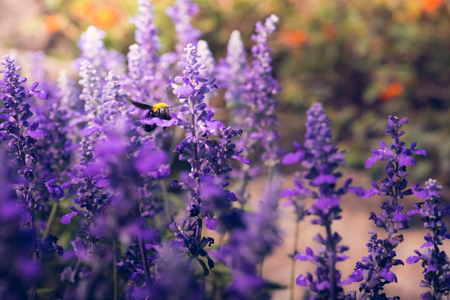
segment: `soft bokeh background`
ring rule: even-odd
[[[283,89],[277,96],[282,146],[289,150],[292,140],[302,141],[304,130],[305,112],[313,101],[322,102],[332,122],[334,137],[341,149],[348,149],[346,175],[356,178],[357,183],[367,188],[372,180],[379,180],[383,174],[382,164],[376,169],[364,170],[364,160],[371,155],[370,147],[378,147],[378,139],[388,141],[383,134],[388,114],[411,118],[405,138],[407,142],[417,141],[420,147],[427,150],[428,157],[418,159],[418,165],[410,168],[410,182],[423,182],[430,177],[438,179],[447,189],[443,191],[444,202],[448,202],[450,173],[450,0],[197,0],[201,12],[194,17],[194,26],[203,32],[202,38],[208,42],[216,60],[226,57],[226,47],[231,31],[238,29],[249,53],[253,43],[250,38],[256,22],[274,13],[281,18],[279,28],[270,41],[274,49],[273,56],[274,74]],[[78,75],[71,70],[70,62],[80,54],[75,44],[80,35],[90,24],[106,31],[105,45],[126,54],[129,46],[134,42],[134,26],[127,21],[134,16],[137,6],[133,1],[35,0],[0,0],[0,54],[7,54],[13,49],[17,50],[21,65],[27,65],[27,52],[43,50],[48,56],[45,62],[51,78],[55,80],[60,69],[68,69],[76,79]],[[355,262],[365,253],[367,230],[372,228],[368,217],[371,209],[378,213],[379,197],[367,200],[350,198],[344,199],[344,218],[335,226],[344,237],[343,244],[351,244],[350,260],[341,268],[345,276],[351,273]],[[267,261],[264,272],[269,279],[287,284],[290,270],[290,260],[286,255],[292,251],[293,215],[290,208],[281,206],[281,224],[285,232],[286,245]],[[404,299],[419,299],[420,266],[396,267],[401,282],[389,286],[388,293],[398,293]],[[165,13],[165,8],[173,4],[173,0],[153,0],[157,25],[163,46],[162,52],[173,51],[175,44],[175,30],[170,18]],[[421,224],[416,220],[411,231],[405,234],[405,243],[399,247],[399,257],[404,259],[423,243]],[[303,222],[300,246],[301,251],[307,244],[313,245],[312,238],[319,229]],[[253,203],[256,207],[264,177],[251,184]],[[283,167],[284,186],[291,186],[292,173],[298,167]],[[287,290],[274,293],[275,299],[288,299]],[[309,267],[307,263],[297,263],[297,274]],[[415,203],[409,203],[408,209]]]

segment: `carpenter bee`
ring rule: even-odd
[[[145,110],[149,110],[148,115],[147,113],[147,118],[158,118],[162,120],[171,120],[171,117],[169,113],[170,112],[170,108],[167,104],[163,103],[158,103],[153,106],[143,103],[130,100],[131,103],[135,106],[141,109]],[[146,132],[150,132],[154,130],[155,129],[157,125],[152,125],[144,124],[143,127]],[[165,126],[164,129],[165,131]]]

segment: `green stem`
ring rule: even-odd
[[[43,235],[44,239],[49,233],[51,226],[53,220],[55,216],[58,209],[59,203],[60,202],[55,201],[53,204],[52,209],[50,213],[50,215],[48,219],[47,224]]]
[[[170,167],[172,167],[172,164],[176,161],[174,160],[175,156],[175,151],[174,153],[172,149],[174,149],[178,142],[179,141],[181,140],[183,131],[180,127],[176,126],[174,131],[173,134],[169,150],[169,159]]]
[[[296,261],[294,257],[297,253],[298,245],[299,225],[300,221],[296,220],[294,238],[294,250],[292,260],[291,269],[290,288],[290,300],[293,300],[294,298],[295,278],[295,269]]]
[[[335,300],[336,298],[336,277],[335,260],[336,246],[334,242],[327,246],[330,256],[331,254],[329,266],[330,268],[329,272],[330,288],[330,300]],[[327,236],[327,240],[331,240],[332,238],[331,225],[328,221],[325,225],[326,229]]]
[[[92,240],[92,273],[94,276],[95,278],[95,274],[96,275],[98,271],[96,267],[96,249],[95,242],[96,241]]]
[[[117,269],[116,265],[117,261],[117,250],[116,239],[114,239],[113,244],[114,257],[113,262],[113,279],[114,291],[114,295],[113,300],[117,300],[118,298],[118,288],[117,273]]]
[[[160,186],[161,186],[164,203],[165,214],[167,223],[171,223],[171,216],[169,208],[169,202],[167,194],[167,190],[164,179],[160,181]]]
[[[219,237],[218,249],[220,249],[222,245],[224,237],[224,233],[221,233]]]
[[[138,238],[140,250],[141,258],[143,266],[145,278],[147,294],[149,294],[151,285],[151,281],[146,253],[143,241],[141,230],[141,224],[143,220],[142,220],[140,212],[139,204],[138,202],[136,203],[137,207],[137,215],[139,223],[138,228]]]
[[[40,259],[39,255],[39,251],[37,248],[37,230],[35,224],[34,216],[32,215],[31,225],[32,229],[33,248],[34,256],[34,260],[36,265],[39,264]],[[34,300],[37,288],[38,274],[34,274],[32,285],[30,293],[30,300]]]

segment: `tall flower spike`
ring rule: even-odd
[[[80,109],[80,103],[78,95],[79,91],[76,88],[73,81],[69,77],[66,70],[61,70],[58,77],[57,81],[57,85],[60,91],[58,95],[60,99],[60,106],[67,109]]]
[[[445,239],[450,239],[450,235],[447,231],[446,225],[443,221],[443,217],[450,214],[450,204],[443,207],[438,192],[442,190],[442,186],[436,186],[436,180],[430,179],[425,182],[425,188],[418,188],[419,184],[414,185],[412,189],[414,195],[425,200],[425,202],[420,202],[416,204],[414,209],[409,211],[408,215],[420,214],[424,223],[424,227],[431,232],[426,234],[424,238],[426,242],[420,247],[425,249],[423,254],[417,250],[413,250],[417,255],[408,257],[406,261],[409,265],[422,261],[424,279],[420,283],[420,287],[427,287],[431,290],[420,295],[423,300],[438,299],[442,299],[446,295],[448,296],[450,292],[450,260],[447,254],[443,251],[439,249]]]
[[[251,163],[247,160],[239,156],[242,150],[235,150],[235,145],[231,143],[231,139],[239,135],[242,131],[225,127],[221,122],[212,119],[214,113],[210,111],[204,102],[205,94],[209,92],[211,88],[216,88],[215,83],[200,75],[200,70],[205,67],[197,61],[199,56],[194,45],[188,44],[185,49],[186,53],[179,65],[184,67],[183,77],[178,76],[171,82],[171,86],[182,104],[179,108],[177,116],[173,115],[174,120],[187,131],[187,137],[175,148],[174,152],[178,152],[180,160],[189,162],[191,166],[191,171],[188,179],[181,183],[173,179],[172,186],[187,189],[190,193],[190,201],[188,207],[188,215],[192,220],[183,220],[182,224],[188,224],[188,233],[180,233],[180,222],[172,224],[171,228],[176,234],[177,239],[183,242],[184,247],[190,250],[190,259],[196,259],[203,268],[205,277],[209,272],[205,263],[197,255],[206,257],[210,269],[215,265],[204,249],[206,245],[213,243],[213,239],[202,236],[203,219],[209,229],[214,229],[216,213],[226,210],[231,206],[230,202],[236,199],[235,195],[223,189],[228,185],[227,174],[232,170],[227,163],[227,159],[235,159],[245,163]],[[210,139],[210,135],[215,135],[219,140]]]
[[[156,104],[153,102],[161,98],[166,98],[167,90],[162,91],[159,86],[166,86],[168,82],[164,77],[165,69],[160,67],[160,57],[158,53],[161,47],[157,29],[154,23],[153,7],[149,0],[139,0],[138,12],[135,18],[129,20],[137,27],[135,31],[135,39],[137,43],[131,46],[128,55],[128,78],[124,81],[125,86],[130,85],[131,92],[134,99],[139,102]]]
[[[80,75],[81,79],[78,83],[83,87],[80,95],[80,99],[84,101],[84,110],[86,114],[85,117],[86,120],[90,120],[97,116],[101,113],[101,86],[100,79],[99,75],[93,66],[88,61],[84,61],[81,65]]]
[[[190,0],[178,0],[172,7],[168,7],[166,10],[167,15],[172,18],[177,32],[177,38],[178,42],[176,46],[176,52],[181,55],[185,46],[189,43],[196,45],[199,37],[201,36],[201,31],[195,29],[191,22],[194,15],[198,13],[199,9],[198,5],[194,3]]]
[[[227,243],[221,247],[215,254],[217,258],[225,263],[227,267],[231,269],[233,278],[226,291],[224,299],[254,299],[256,295],[261,295],[265,287],[265,281],[262,277],[262,262],[264,258],[272,254],[274,250],[281,242],[280,233],[277,227],[278,213],[278,192],[279,182],[275,181],[268,182],[268,186],[259,205],[259,211],[253,212],[235,209],[230,211],[219,219],[219,227],[224,232],[229,231],[229,239]],[[258,266],[260,266],[260,270],[258,275]]]
[[[82,34],[78,42],[78,45],[82,52],[81,57],[72,62],[77,71],[80,69],[82,62],[87,60],[92,64],[92,68],[96,70],[97,74],[100,78],[106,77],[109,70],[121,71],[122,65],[124,61],[123,55],[114,50],[106,50],[104,46],[103,39],[105,36],[105,32],[96,28],[95,26],[89,26],[87,30]]]
[[[234,29],[230,37],[227,49],[227,57],[218,67],[218,84],[226,86],[227,90],[225,94],[225,100],[228,107],[241,106],[245,106],[245,103],[243,99],[243,91],[241,86],[245,83],[245,72],[248,72],[247,68],[248,68],[246,61],[246,54],[243,42],[242,43],[240,32]],[[234,122],[242,118],[236,117],[231,120]],[[232,113],[235,115],[236,111]]]
[[[362,262],[357,262],[355,270],[345,282],[360,282],[361,299],[370,298],[383,299],[387,299],[384,293],[379,294],[383,289],[384,285],[397,281],[396,275],[390,270],[394,265],[404,264],[401,260],[395,259],[396,255],[395,249],[403,240],[403,235],[397,234],[398,230],[409,228],[408,222],[410,218],[402,212],[403,206],[398,202],[404,197],[413,193],[411,189],[406,189],[408,183],[406,179],[407,175],[406,166],[417,164],[412,154],[426,155],[425,150],[419,149],[414,149],[417,143],[413,142],[410,148],[406,147],[404,142],[400,141],[400,137],[405,134],[405,131],[399,131],[401,127],[408,122],[408,118],[400,119],[395,116],[388,116],[388,124],[385,130],[385,134],[390,136],[393,140],[393,144],[386,146],[384,142],[380,142],[381,149],[372,149],[372,157],[366,160],[366,168],[370,168],[377,161],[387,161],[385,174],[388,176],[380,181],[381,187],[375,182],[371,182],[374,188],[366,191],[364,196],[372,196],[376,194],[390,198],[384,201],[381,206],[383,211],[378,215],[372,212],[369,219],[373,220],[374,226],[383,228],[387,233],[386,239],[379,239],[377,233],[373,231],[369,231],[370,237],[369,243],[367,244],[369,255],[362,258]]]
[[[105,79],[106,83],[103,89],[102,98],[103,102],[102,109],[102,117],[103,121],[113,125],[117,119],[122,116],[124,112],[124,108],[128,103],[128,96],[121,87],[119,82],[119,78],[114,71],[110,71],[108,75]]]
[[[307,180],[310,186],[314,187],[318,190],[313,190],[304,186],[299,177],[295,179],[296,188],[283,191],[282,196],[289,196],[294,203],[301,209],[304,204],[295,202],[294,196],[299,196],[300,198],[311,197],[315,199],[313,205],[305,211],[298,211],[297,221],[305,215],[312,215],[316,217],[310,223],[324,226],[326,233],[325,237],[320,234],[315,235],[314,241],[323,246],[317,249],[315,254],[311,248],[306,247],[306,253],[300,253],[295,255],[294,259],[307,260],[316,265],[315,278],[310,272],[306,276],[300,275],[297,279],[297,284],[301,286],[308,286],[314,295],[314,299],[341,299],[344,295],[340,279],[341,275],[336,268],[336,263],[347,259],[348,257],[342,253],[348,250],[348,246],[339,245],[341,238],[337,232],[332,232],[332,222],[341,218],[340,197],[350,191],[362,196],[362,189],[349,186],[353,179],[347,179],[343,187],[336,189],[337,178],[342,177],[341,172],[335,172],[336,167],[345,166],[345,158],[331,142],[330,122],[320,103],[313,103],[307,114],[305,141],[303,146],[294,142],[295,153],[284,155],[283,164],[292,164],[301,161],[302,166],[307,169],[302,175],[303,179]]]
[[[199,56],[198,62],[206,67],[199,70],[201,76],[203,76],[211,80],[215,79],[216,77],[214,73],[215,69],[215,61],[210,50],[208,45],[206,41],[200,40],[197,44],[197,53]],[[217,91],[213,90],[206,94],[205,95],[205,101],[209,106],[210,109],[213,109],[210,103],[211,98],[213,98],[217,95]]]
[[[28,241],[28,248],[34,255],[33,269],[29,274],[32,279],[31,284],[30,299],[34,299],[36,293],[40,255],[40,251],[50,251],[50,247],[41,247],[43,240],[38,240],[38,233],[36,225],[36,216],[35,212],[44,209],[40,202],[43,192],[50,194],[58,200],[64,196],[63,190],[54,181],[54,177],[46,181],[37,179],[35,167],[39,155],[38,151],[40,147],[38,143],[38,139],[50,136],[46,131],[37,129],[39,124],[35,122],[28,123],[28,119],[33,116],[29,104],[24,103],[24,99],[36,95],[41,95],[43,99],[47,98],[46,93],[36,91],[38,83],[34,83],[28,91],[22,84],[28,80],[24,77],[20,77],[17,73],[21,68],[15,65],[15,60],[7,56],[3,56],[3,60],[0,63],[5,69],[0,69],[0,73],[4,73],[4,77],[0,82],[0,99],[4,101],[4,108],[1,109],[2,113],[2,118],[6,120],[1,124],[0,138],[4,141],[8,141],[8,156],[10,159],[13,174],[23,177],[15,187],[17,191],[17,205],[26,209],[21,217],[21,223],[26,224],[30,223],[30,233],[32,241]],[[61,255],[63,249],[59,246],[55,246]],[[52,245],[56,243],[46,243],[46,246]]]
[[[277,16],[272,15],[266,19],[264,26],[260,21],[256,25],[256,34],[252,35],[252,39],[257,43],[252,48],[253,55],[252,68],[245,72],[245,85],[241,86],[243,93],[243,98],[241,103],[246,106],[246,110],[240,110],[236,115],[236,120],[231,121],[232,124],[239,124],[243,131],[243,136],[237,143],[238,147],[244,149],[244,155],[247,156],[263,148],[261,159],[268,168],[269,176],[273,175],[276,167],[280,161],[280,157],[278,141],[279,137],[277,130],[278,122],[274,111],[276,106],[275,99],[275,95],[279,89],[277,81],[272,76],[271,58],[270,56],[271,50],[268,45],[268,36],[273,33],[279,20]],[[239,189],[238,198],[243,206],[247,200],[246,189],[247,183],[259,173],[257,167],[249,168],[244,166],[237,175],[238,181],[242,183]]]

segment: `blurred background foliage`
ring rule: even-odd
[[[292,140],[302,140],[306,110],[314,100],[323,103],[333,123],[334,135],[341,147],[350,151],[347,160],[350,167],[363,168],[365,160],[371,155],[370,148],[377,147],[379,138],[384,139],[384,128],[389,114],[410,118],[406,138],[408,142],[417,141],[420,147],[428,151],[429,157],[420,158],[410,178],[414,181],[437,177],[450,185],[450,0],[198,0],[200,11],[194,18],[194,26],[203,32],[202,39],[207,41],[217,61],[226,56],[226,47],[231,32],[236,29],[240,31],[249,54],[253,44],[251,37],[256,23],[274,12],[281,20],[278,32],[272,37],[274,73],[284,91],[278,94],[278,109],[282,146],[290,150]],[[59,61],[69,61],[80,55],[75,43],[80,35],[90,25],[106,30],[105,46],[127,54],[129,45],[134,43],[134,25],[127,21],[136,14],[137,5],[134,1],[38,0],[4,0],[0,24],[3,31],[0,35],[0,48],[34,51],[42,50]],[[156,22],[163,46],[162,53],[173,50],[176,42],[174,25],[164,11],[175,0],[154,0]]]

